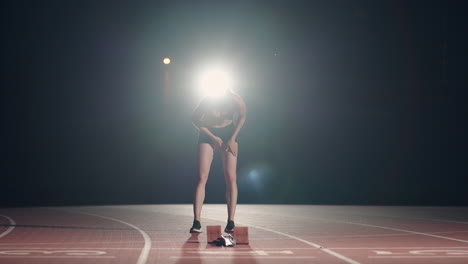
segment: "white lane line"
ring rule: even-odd
[[[74,244],[72,245],[81,244],[134,244],[143,243],[140,241],[123,241],[119,242],[105,241],[92,241],[90,242],[73,242],[53,243],[7,243],[0,243],[0,246],[9,245],[59,245]]]
[[[407,219],[414,220],[421,220],[425,221],[442,222],[453,223],[462,224],[468,224],[468,222],[463,221],[449,220],[432,218],[428,218],[412,217],[391,216],[385,215],[380,215],[364,214],[360,214],[358,215],[367,216],[373,216],[387,218]]]
[[[115,256],[0,256],[0,258],[80,258],[78,259],[87,258],[115,258]]]
[[[322,246],[298,237],[290,235],[285,233],[270,229],[257,226],[253,225],[247,225],[247,226],[279,234],[299,241],[312,246],[317,249],[321,250],[329,254],[346,262],[350,264],[362,264],[359,262],[344,256],[340,254]],[[209,219],[219,221],[221,221],[218,219],[203,217]]]
[[[351,238],[370,237],[383,237],[402,236],[410,236],[414,234],[407,233],[403,233],[399,232],[401,233],[384,234],[366,235],[347,235],[339,236],[341,235],[325,236],[311,236],[310,238],[316,239],[319,238]],[[442,232],[434,232],[431,234],[450,234],[467,233],[468,231],[446,231]]]
[[[384,249],[444,249],[468,249],[468,247],[449,247],[451,246],[443,247],[436,246],[428,247],[421,247],[417,246],[413,247],[382,247],[361,247],[363,248],[357,247],[350,248],[344,247],[331,247],[327,249],[340,250],[363,250]],[[45,249],[67,249],[69,248],[55,247],[0,247],[0,250],[9,250],[22,249],[20,250],[29,249],[38,249],[36,250]],[[119,250],[138,250],[142,248],[132,248],[128,247],[124,248],[97,247],[91,248],[73,248],[73,250],[91,250],[96,249]],[[310,250],[310,247],[304,248],[288,248],[290,247],[285,248],[281,247],[269,248],[255,247],[256,250]],[[174,248],[154,247],[151,249],[164,250],[180,250],[180,247]],[[250,248],[240,248],[236,247],[234,251],[246,251],[253,250]]]
[[[50,249],[71,250],[93,250],[97,249],[118,250],[131,250],[142,249],[140,248],[133,248],[129,247],[123,248],[98,247],[86,248],[74,248],[52,247],[0,247],[0,250],[16,250],[14,249],[23,250],[27,250],[31,249],[35,250],[46,249]],[[279,247],[275,248],[267,248],[255,247],[256,250],[287,250],[285,249],[294,250],[308,250],[312,249],[310,247],[304,248],[283,248]],[[166,248],[154,247],[151,249],[164,250],[181,250],[181,248],[180,247],[176,248]],[[240,245],[236,246],[235,251],[250,251],[253,249],[249,248],[239,248]],[[375,248],[378,249],[388,249],[386,248]],[[451,247],[449,248],[453,248],[455,247]],[[414,248],[417,249],[419,248]]]
[[[0,238],[1,238],[7,235],[11,232],[12,232],[15,227],[16,224],[14,220],[11,218],[5,215],[0,215],[0,216],[5,218],[9,221],[11,226],[5,231],[4,232],[0,234]]]
[[[104,247],[98,248],[100,247],[84,248],[73,248],[55,247],[0,247],[0,250],[40,250],[47,249],[66,250],[93,250],[100,249],[119,250],[125,249],[130,250],[136,250],[136,249],[140,250],[142,248],[110,248]]]
[[[328,236],[311,236],[314,238],[349,238],[368,237],[382,237],[401,236],[409,236],[413,234],[405,233],[403,233],[399,232],[401,233],[384,234],[364,235],[346,235],[342,236],[338,235]],[[464,230],[462,231],[444,231],[432,232],[432,234],[450,234],[467,233],[468,231]]]
[[[336,247],[332,247],[329,249],[348,250],[363,250],[382,249],[463,249],[468,248],[468,247],[457,247],[445,246],[447,247],[442,246],[422,247],[414,246],[416,247],[387,247],[383,246],[385,247],[362,247],[346,248]]]
[[[343,223],[352,225],[356,225],[369,227],[373,227],[377,228],[390,230],[403,232],[420,235],[432,237],[449,240],[465,243],[468,243],[468,241],[466,240],[459,239],[443,236],[436,235],[428,233],[420,232],[396,228],[382,226],[374,225],[359,223],[344,221],[333,220],[327,219],[321,219],[324,221],[339,223]]]
[[[360,264],[360,263],[354,260],[344,256],[340,254],[329,249],[325,248],[322,246],[306,240],[297,237],[284,233],[278,231],[265,228],[251,225],[249,225],[255,228],[261,229],[275,233],[294,239],[302,242],[312,246],[325,252],[342,260],[348,263],[353,264]]]
[[[252,256],[236,256],[229,255],[225,256],[171,256],[168,258],[173,259],[199,259],[203,258],[216,259],[224,259],[233,257],[236,259],[258,259],[262,258],[267,259],[310,259],[317,258],[314,256],[256,256],[258,255]]]
[[[464,225],[468,224],[468,222],[458,221],[451,220],[435,219],[418,218],[414,218],[412,219],[422,220],[426,220],[440,222],[456,223],[459,224],[466,224]]]
[[[71,242],[55,243],[49,242],[51,243],[0,243],[0,247],[2,245],[39,245],[43,244],[48,245],[61,244],[59,245],[68,244],[74,244],[72,245],[81,244],[134,244],[143,243],[140,241],[123,241],[119,242],[105,241],[91,241],[89,242]]]
[[[367,258],[468,258],[468,256],[370,256]]]
[[[129,226],[137,230],[143,236],[144,240],[144,246],[136,263],[137,264],[146,264],[150,251],[152,247],[152,243],[150,238],[147,233],[143,231],[143,230],[136,226],[127,222],[114,218],[100,215],[86,212],[71,210],[64,210],[66,211],[83,214],[107,219],[119,222]]]

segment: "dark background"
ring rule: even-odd
[[[9,1],[1,3],[2,37],[1,140],[2,166],[0,188],[1,206],[96,204],[191,203],[196,176],[196,148],[197,130],[191,123],[190,116],[198,101],[193,78],[202,64],[213,59],[221,59],[235,70],[237,81],[235,89],[244,99],[248,109],[246,122],[239,135],[240,147],[238,166],[239,203],[468,205],[465,110],[467,81],[466,66],[467,59],[466,12],[463,1],[172,1]],[[215,156],[207,188],[206,203],[223,203],[225,187],[219,156]],[[167,55],[173,63],[166,67],[160,61]]]

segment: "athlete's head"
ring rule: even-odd
[[[209,87],[209,89],[207,89],[207,95],[213,98],[221,97],[225,96],[228,92],[228,88],[224,87],[214,86],[213,87]]]
[[[228,90],[232,87],[232,81],[230,76],[227,72],[217,69],[219,70],[214,70],[206,72],[201,78],[201,88],[203,89],[203,93],[211,97],[217,97],[225,95]]]
[[[210,106],[214,108],[222,108],[229,107],[231,102],[231,96],[233,92],[231,89],[227,88],[222,91],[222,92],[215,96],[211,95],[207,96],[208,101]]]

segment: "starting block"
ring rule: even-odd
[[[208,243],[212,243],[218,239],[218,238],[222,236],[222,230],[220,225],[215,225],[217,226],[207,226],[207,241]]]
[[[249,244],[248,229],[248,227],[236,226],[232,235],[235,239],[236,240],[236,244]],[[222,236],[222,228],[219,224],[214,226],[207,226],[207,239],[208,243],[212,243]]]
[[[236,240],[237,244],[249,244],[248,229],[248,227],[237,226],[234,228],[234,232],[232,234],[233,236]]]

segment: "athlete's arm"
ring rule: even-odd
[[[235,129],[232,135],[230,140],[235,140],[233,139],[237,138],[239,132],[243,126],[245,122],[246,118],[246,113],[247,111],[245,103],[243,99],[238,95],[234,93],[233,96],[233,98],[239,112],[239,119]]]
[[[209,131],[209,130],[202,121],[201,121],[206,112],[206,110],[202,101],[196,108],[193,113],[192,116],[192,122],[196,128],[205,133],[213,139],[217,138],[216,137],[214,134]]]

